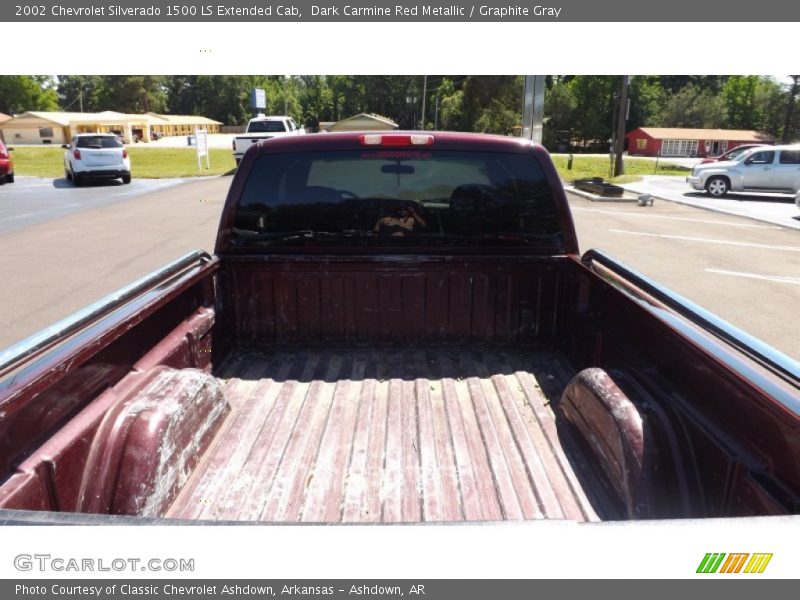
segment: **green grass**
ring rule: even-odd
[[[192,148],[158,149],[144,149],[130,148],[132,176],[142,178],[164,178],[221,175],[236,169],[231,149],[210,148],[210,169],[205,169],[205,158],[201,158],[202,170],[198,170],[197,165],[196,151]]]
[[[191,148],[143,148],[129,147],[133,178],[168,178],[219,175],[232,172],[235,166],[231,151],[223,148],[211,148],[211,169],[197,170],[195,150]],[[63,177],[63,150],[59,147],[35,146],[15,147],[13,154],[16,174],[52,178]],[[567,156],[552,156],[559,174],[565,180],[570,182],[580,178],[595,177],[609,178],[609,160],[603,157],[574,155],[573,169],[567,170]],[[610,180],[616,183],[628,183],[639,180],[643,175],[685,175],[690,170],[667,163],[659,163],[657,173],[654,161],[635,159],[625,160],[625,175]]]
[[[130,147],[129,152],[131,160],[132,176],[136,178],[178,178],[198,176],[221,175],[232,171],[236,167],[230,149],[216,148],[210,149],[210,158],[211,168],[198,170],[195,150],[191,148],[140,148]],[[64,149],[57,147],[38,146],[30,147],[14,147],[12,154],[16,174],[22,176],[34,176],[48,178],[59,178],[64,176],[63,161]],[[201,161],[205,168],[205,158]]]
[[[43,177],[63,177],[63,158],[64,150],[59,147],[14,147],[11,156],[14,162],[15,175],[23,175]]]
[[[602,157],[574,155],[572,170],[567,169],[568,156],[553,156],[554,163],[561,178],[569,182],[582,178],[599,177],[609,180],[609,160]],[[686,175],[690,169],[667,163],[659,162],[657,172],[655,168],[655,161],[633,159],[624,161],[625,167],[625,174],[621,176],[610,179],[613,183],[628,183],[639,180],[644,175]]]

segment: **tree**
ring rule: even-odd
[[[58,98],[53,78],[46,76],[0,76],[0,112],[12,115],[29,111],[52,111],[59,109]]]
[[[718,95],[721,91],[729,76],[697,75],[669,75],[667,76],[659,76],[658,78],[665,92],[673,94],[690,85],[701,91],[707,91],[714,95]]]
[[[783,124],[783,111],[785,104],[785,93],[780,84],[774,79],[770,77],[760,77],[756,89],[755,102],[758,118],[753,125],[755,130],[769,133],[779,139]]]
[[[303,111],[303,115],[302,119],[305,124],[313,128],[317,128],[320,121],[328,121],[333,120],[333,93],[329,85],[325,76],[302,76],[298,78],[299,93],[299,97]]]
[[[727,126],[725,106],[722,98],[707,90],[703,90],[692,84],[688,84],[683,88],[667,97],[659,122],[654,125],[666,127],[705,128],[719,128]]]
[[[229,125],[245,124],[252,113],[249,100],[252,87],[263,87],[261,78],[250,78],[226,75],[227,76],[202,76],[198,78],[198,110],[203,114]]]
[[[544,145],[554,151],[562,144],[570,145],[573,136],[574,114],[578,104],[572,87],[569,82],[558,81],[553,83],[550,89],[545,92],[543,139]]]
[[[652,125],[661,121],[661,113],[668,94],[658,76],[632,76],[630,87],[630,111],[627,125],[629,131],[639,127]]]
[[[757,90],[760,79],[756,76],[733,76],[728,79],[723,88],[722,97],[727,113],[727,126],[736,129],[754,129],[761,118],[756,101]]]
[[[524,81],[522,76],[504,76],[470,76],[465,78],[461,88],[464,93],[464,118],[463,125],[466,130],[506,134],[511,133],[515,127],[521,126],[522,120],[522,97]]]
[[[366,111],[366,93],[363,78],[352,76],[330,76],[330,82],[332,101],[333,120],[339,120]]]
[[[168,97],[168,112],[175,114],[200,114],[227,124],[242,124],[251,116],[250,102],[250,92],[253,87],[269,88],[268,99],[276,106],[272,84],[267,76],[205,75],[170,77],[166,85]]]
[[[100,105],[100,96],[104,83],[103,76],[65,75],[59,75],[57,90],[61,107],[66,111],[96,112],[106,109]]]
[[[475,131],[483,133],[492,133],[504,135],[519,134],[516,130],[521,122],[521,111],[507,106],[500,99],[493,99],[488,107],[483,110],[475,123]]]
[[[444,78],[439,86],[437,93],[439,100],[439,106],[438,121],[439,129],[446,130],[460,130],[462,126],[464,106],[464,92],[457,89],[453,81],[448,78]]]
[[[201,97],[208,97],[201,82],[201,76],[191,75],[171,76],[166,83],[166,87],[168,99],[167,108],[168,112],[174,114],[202,114],[211,118],[206,106],[204,106]]]
[[[167,105],[167,77],[148,75],[114,75],[103,77],[103,86],[98,93],[98,103],[105,110],[111,110],[124,113],[165,112]]]
[[[576,76],[570,82],[571,89],[576,99],[574,126],[575,135],[585,144],[590,143],[604,143],[612,137],[613,108],[614,104],[613,95],[618,83],[618,77],[610,76]]]

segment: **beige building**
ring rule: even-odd
[[[399,125],[390,119],[376,114],[363,113],[332,123],[320,123],[320,131],[336,132],[339,131],[389,131],[398,129]]]
[[[151,124],[151,129],[162,136],[189,135],[193,134],[196,127],[207,130],[210,133],[220,133],[220,128],[222,123],[202,116],[182,115],[171,115],[147,113],[156,119]]]
[[[114,132],[121,136],[126,143],[132,143],[135,139],[147,142],[151,140],[152,133],[156,133],[160,136],[188,135],[194,132],[195,127],[207,129],[211,133],[218,133],[221,123],[201,116],[142,114],[128,114],[111,111],[92,113],[30,111],[0,122],[0,130],[8,144],[50,144],[61,145],[69,142],[73,135],[80,133],[103,133]]]

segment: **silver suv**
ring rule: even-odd
[[[800,144],[755,148],[746,152],[732,160],[695,166],[687,181],[696,190],[704,190],[711,196],[720,197],[730,192],[771,192],[796,194],[800,189]]]

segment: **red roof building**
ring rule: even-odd
[[[629,155],[675,157],[714,157],[740,145],[758,143],[771,144],[775,142],[774,138],[766,134],[755,131],[745,130],[670,128],[641,127],[626,134],[626,145]]]

